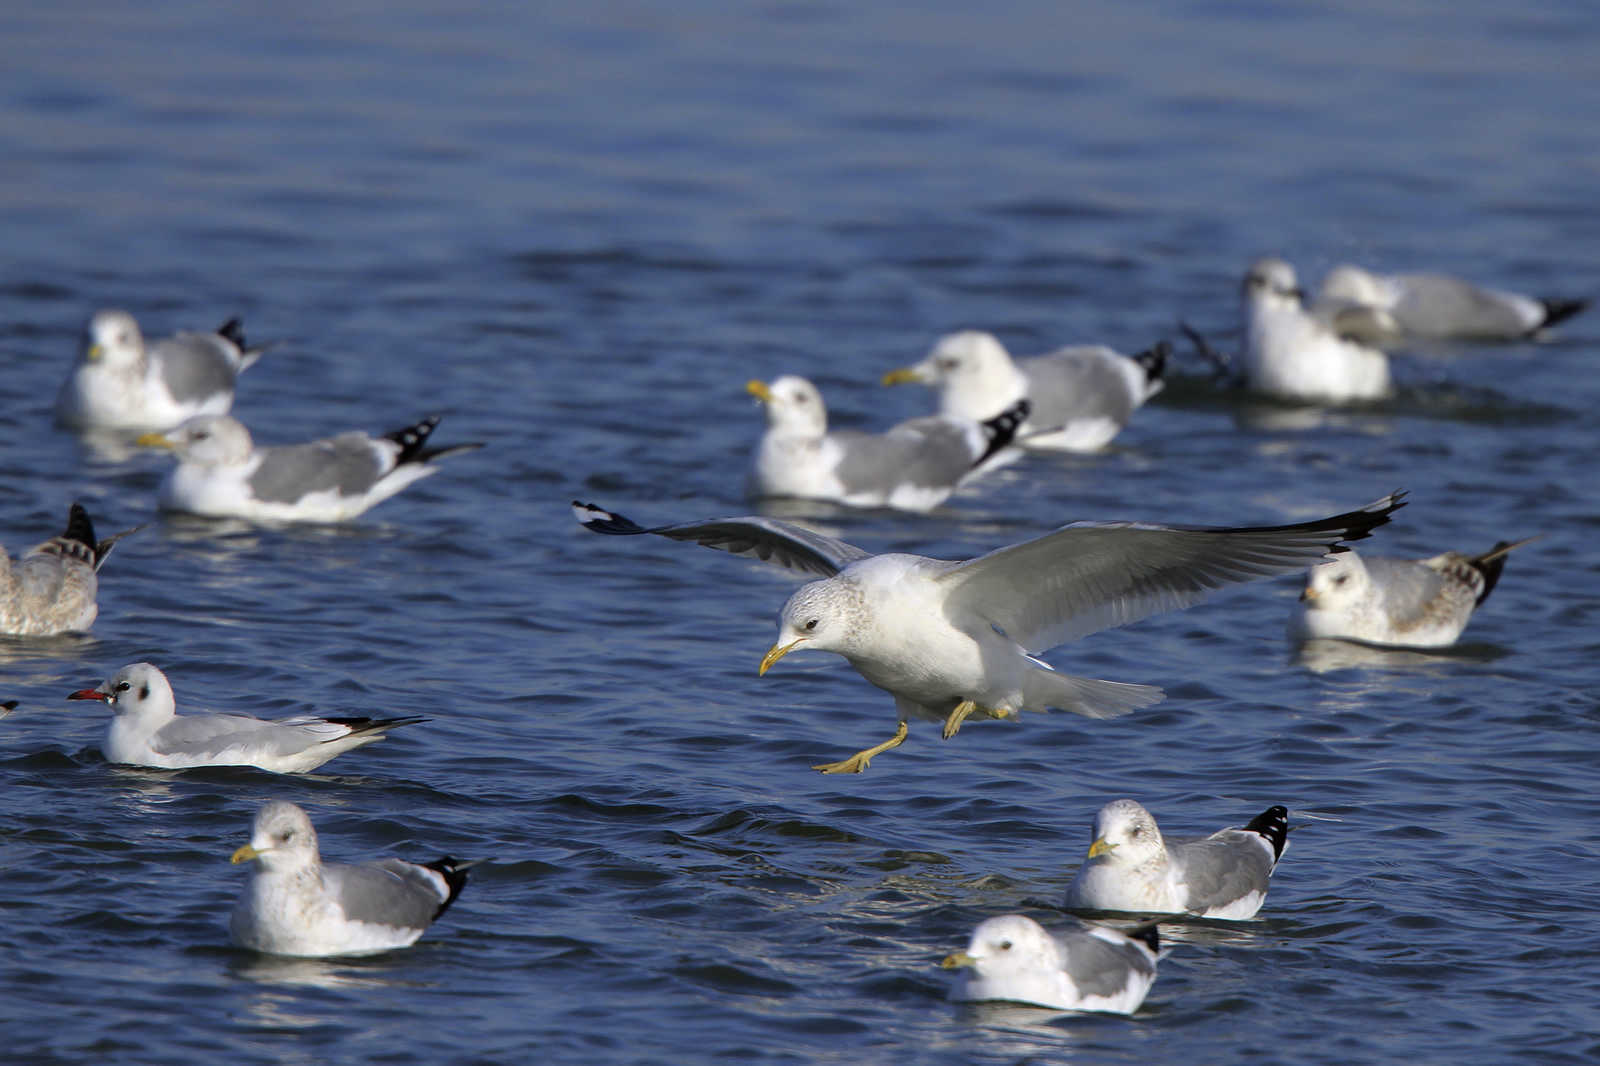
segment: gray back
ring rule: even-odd
[[[364,494],[387,470],[382,467],[369,437],[353,431],[330,439],[304,444],[263,449],[262,463],[250,477],[252,491],[258,499],[269,502],[293,502],[312,492],[335,490],[342,496],[358,496]]]

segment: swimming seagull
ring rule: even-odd
[[[322,863],[316,833],[306,812],[290,802],[272,801],[263,805],[254,819],[251,841],[231,854],[231,863],[256,862],[252,877],[231,914],[230,931],[234,944],[264,953],[303,957],[368,955],[410,945],[450,907],[465,886],[471,865],[447,856],[429,864],[417,864],[393,858],[358,864]]]
[[[1300,607],[1291,621],[1291,640],[1333,638],[1404,647],[1444,647],[1455,643],[1474,612],[1494,590],[1504,566],[1506,553],[1536,538],[1532,537],[1515,542],[1500,542],[1486,552],[1470,557],[1454,551],[1416,560],[1377,556],[1361,557],[1353,550],[1310,570]]]
[[[434,460],[483,447],[475,442],[434,449],[424,447],[440,418],[436,415],[377,438],[358,431],[297,445],[257,447],[246,427],[229,415],[197,417],[165,434],[147,434],[137,439],[138,444],[174,450],[179,462],[161,484],[159,503],[164,509],[214,517],[236,517],[255,520],[337,522],[353,518],[437,470]]]
[[[752,495],[831,500],[855,506],[928,511],[945,501],[960,484],[993,464],[1008,447],[1028,412],[1028,401],[1021,400],[996,417],[983,423],[951,416],[929,416],[904,421],[881,435],[847,430],[828,432],[826,407],[818,389],[807,379],[786,374],[768,384],[754,379],[745,388],[766,406],[768,425],[756,452],[749,486]]]
[[[104,540],[97,540],[88,512],[77,502],[70,505],[68,523],[63,533],[31,549],[14,567],[6,553],[0,548],[0,635],[41,636],[88,630],[97,617],[98,572],[117,541],[143,527],[131,528]]]
[[[1432,273],[1380,275],[1346,263],[1329,272],[1321,287],[1313,310],[1332,324],[1341,335],[1374,345],[1390,345],[1414,339],[1437,340],[1504,341],[1523,339],[1575,315],[1588,306],[1588,300],[1537,298],[1481,287],[1458,278]]]
[[[1027,916],[1011,914],[985,920],[974,930],[968,948],[945,957],[942,968],[963,970],[962,979],[951,989],[950,998],[957,1001],[1010,1001],[1057,1009],[1131,1014],[1142,1004],[1154,982],[1159,949],[1157,925],[1151,924],[1129,935],[1107,927],[1086,926],[1053,934]]]
[[[1245,349],[1244,370],[1249,386],[1256,391],[1294,400],[1335,403],[1382,399],[1392,391],[1387,356],[1378,349],[1340,336],[1326,320],[1305,310],[1293,267],[1282,259],[1268,257],[1254,262],[1243,282]]]
[[[1166,843],[1150,811],[1129,798],[1107,803],[1095,817],[1092,842],[1085,860],[1067,890],[1065,905],[1070,909],[1103,912],[1150,913],[1185,913],[1213,919],[1242,920],[1255,916],[1264,902],[1272,873],[1287,844],[1287,809],[1279,804],[1269,808],[1241,828],[1228,827],[1201,839]]]
[[[148,662],[126,665],[97,687],[69,693],[67,700],[96,700],[105,703],[113,713],[102,752],[110,763],[169,769],[232,765],[252,766],[280,773],[308,772],[349,750],[383,739],[390,729],[427,720],[417,716],[392,718],[299,716],[276,720],[264,720],[237,714],[177,715],[174,693],[164,673]]]
[[[1131,358],[1099,345],[1072,346],[1016,363],[994,335],[979,331],[961,331],[941,337],[923,362],[884,374],[883,385],[913,382],[940,388],[940,413],[973,420],[990,419],[1025,398],[1032,404],[1028,420],[1018,432],[1017,444],[1030,449],[1084,452],[1102,448],[1129,422],[1133,412],[1163,388],[1162,375],[1171,346],[1164,342]]]
[[[167,430],[194,416],[226,413],[231,407],[237,375],[257,362],[265,348],[247,346],[238,318],[230,319],[213,333],[184,331],[147,345],[132,314],[121,310],[102,310],[93,315],[86,325],[79,361],[58,394],[56,409],[58,423],[73,429],[103,429],[135,432]]]
[[[1096,718],[1120,715],[1163,699],[1160,688],[1067,676],[1029,653],[1197,601],[1214,588],[1294,571],[1341,548],[1340,541],[1364,538],[1404,502],[1398,492],[1351,512],[1307,523],[1261,528],[1206,528],[1127,522],[1076,522],[1041,537],[960,562],[897,553],[878,555],[792,524],[753,515],[645,528],[620,515],[573,501],[575,517],[592,532],[617,535],[653,534],[757,558],[788,569],[822,576],[794,593],[782,610],[778,639],[759,664],[760,675],[789,653],[803,649],[838,652],[871,683],[893,695],[900,720],[894,737],[842,761],[813,767],[825,773],[862,772],[873,757],[905,741],[910,716],[944,720],[944,738],[952,737],[970,714],[1012,718],[1021,711],[1057,708]]]

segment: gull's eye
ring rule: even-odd
[[[947,357],[939,360],[938,365],[942,371],[953,372],[959,365],[956,359]]]
[[[1345,585],[1349,579],[1349,575],[1338,575],[1333,580],[1334,585],[1339,586]]]
[[[803,629],[808,632],[814,631],[819,623],[818,619],[813,618],[807,621]]]
[[[282,832],[277,836],[277,840],[280,845],[286,844],[294,838],[295,834],[295,830],[289,829]]]
[[[114,690],[119,693],[126,692],[131,690],[131,682],[124,681],[117,684]]]
[[[1142,836],[1144,828],[1137,826],[1130,828],[1130,837],[1135,838]]]
[[[1000,951],[1008,951],[1012,949],[1013,945],[1010,940],[1003,940],[997,945]]]

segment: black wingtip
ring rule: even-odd
[[[430,720],[423,716],[405,716],[390,718],[376,718],[364,716],[323,716],[324,721],[348,727],[353,733],[385,732],[401,726],[425,722]]]
[[[477,862],[463,862],[450,856],[445,856],[435,861],[421,865],[440,874],[446,882],[448,889],[447,897],[434,913],[435,920],[445,913],[464,889],[468,879],[470,869]]]
[[[1013,442],[1019,429],[1026,421],[1031,408],[1030,400],[1023,398],[998,415],[981,423],[987,440],[987,447],[973,464],[974,468],[980,466]]]
[[[1398,489],[1360,509],[1331,517],[1323,522],[1317,524],[1332,530],[1341,530],[1340,541],[1352,541],[1364,539],[1370,536],[1373,530],[1389,522],[1394,512],[1407,505],[1408,490]],[[1349,550],[1344,544],[1334,544],[1329,549],[1330,554],[1342,553]]]
[[[19,705],[19,700],[6,700],[0,702],[0,709],[7,713],[15,710]]]
[[[242,328],[242,320],[236,316],[231,317],[220,326],[215,332],[238,348],[242,352],[246,351],[248,347]]]
[[[646,533],[646,529],[626,517],[605,510],[593,504],[585,504],[575,500],[571,504],[574,515],[583,527],[594,533],[617,535],[628,535]]]
[[[76,501],[70,505],[68,522],[62,536],[66,539],[83,544],[93,553],[98,547],[92,522],[86,510],[80,503]]]
[[[413,424],[387,433],[383,437],[399,445],[401,450],[397,458],[397,463],[402,464],[422,461],[424,446],[429,437],[441,420],[441,416],[430,415]]]
[[[1136,354],[1131,358],[1144,369],[1147,384],[1153,384],[1163,378],[1168,360],[1172,353],[1172,346],[1167,340],[1162,340],[1150,348]]]
[[[1572,317],[1584,310],[1589,306],[1590,301],[1583,299],[1540,299],[1540,303],[1546,312],[1541,328],[1555,325]]]
[[[1275,862],[1282,855],[1289,831],[1287,807],[1280,805],[1274,805],[1263,812],[1245,826],[1245,830],[1260,835],[1270,843],[1273,849]]]
[[[1127,931],[1125,935],[1146,945],[1153,954],[1159,955],[1160,947],[1159,926],[1156,922]]]
[[[1212,366],[1219,377],[1231,377],[1233,373],[1231,359],[1225,354],[1214,348],[1201,333],[1186,322],[1180,320],[1179,329],[1190,341],[1198,355]]]
[[[1521,542],[1500,541],[1489,551],[1467,561],[1482,576],[1484,585],[1475,602],[1475,606],[1481,606],[1488,598],[1496,586],[1505,566],[1506,556],[1509,550]]]

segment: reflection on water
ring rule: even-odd
[[[1448,648],[1420,649],[1386,647],[1338,639],[1320,638],[1305,642],[1296,652],[1294,661],[1318,674],[1357,668],[1379,669],[1437,677],[1450,673],[1451,664],[1465,661],[1485,663],[1501,658],[1507,653],[1505,649],[1489,644],[1456,645]]]

